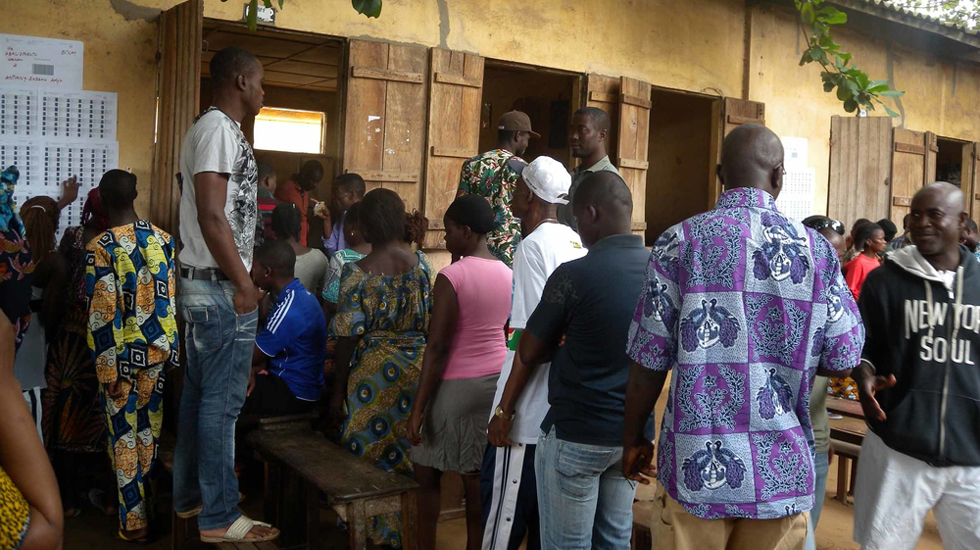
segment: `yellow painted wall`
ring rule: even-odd
[[[372,38],[465,50],[489,57],[586,73],[632,76],[660,86],[715,95],[741,96],[743,91],[745,1],[741,0],[623,0],[590,0],[537,2],[465,0],[386,0],[381,19],[369,19],[355,13],[347,1],[286,0],[277,22],[277,27],[345,37]],[[176,0],[38,0],[5,3],[0,32],[85,41],[85,89],[119,93],[120,166],[131,167],[143,183],[149,180],[152,162],[156,76],[157,13],[176,4]],[[766,103],[768,125],[781,135],[809,138],[809,162],[817,171],[816,209],[821,212],[826,204],[830,116],[843,113],[838,100],[822,91],[817,67],[797,67],[802,41],[792,14],[766,5],[753,5],[748,98]],[[957,138],[980,140],[980,114],[977,110],[980,70],[972,64],[960,63],[842,30],[838,39],[873,78],[886,78],[890,70],[896,86],[908,92],[902,100],[905,127]],[[205,17],[238,21],[244,0],[206,0]],[[142,193],[137,207],[147,213],[149,193]]]

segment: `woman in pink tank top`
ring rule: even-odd
[[[486,235],[498,225],[488,201],[477,195],[464,195],[455,200],[444,216],[447,249],[459,260],[440,272],[433,288],[433,308],[418,389],[406,430],[411,444],[415,478],[421,487],[419,505],[419,548],[435,548],[436,523],[440,512],[440,482],[443,471],[456,471],[462,475],[465,493],[468,550],[479,550],[482,545],[482,518],[479,478],[483,452],[487,442],[486,426],[506,352],[504,327],[509,317],[512,291],[512,272],[504,263],[494,258],[487,248]]]

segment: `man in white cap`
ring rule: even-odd
[[[532,128],[528,115],[519,111],[510,111],[501,116],[498,125],[498,140],[496,148],[469,159],[463,165],[456,197],[466,194],[477,194],[484,197],[491,204],[497,217],[498,228],[488,235],[488,247],[491,253],[512,268],[514,253],[521,237],[520,222],[511,211],[512,196],[518,177],[517,173],[507,168],[506,164],[509,160],[518,158],[525,153],[531,137],[540,137]]]
[[[541,424],[548,409],[548,365],[541,365],[532,372],[521,363],[516,353],[516,347],[528,318],[537,305],[549,276],[562,263],[580,258],[586,253],[577,232],[557,221],[557,206],[566,203],[571,180],[563,165],[553,158],[543,156],[528,164],[517,158],[509,160],[508,169],[518,175],[511,206],[514,215],[520,219],[526,236],[516,249],[514,256],[514,289],[508,337],[508,352],[498,383],[494,402],[496,406],[489,425],[489,442],[482,467],[481,484],[485,531],[483,541],[483,550],[509,550],[519,548],[527,532],[529,550],[540,549],[536,480],[534,469],[535,450]]]

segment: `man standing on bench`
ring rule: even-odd
[[[239,500],[238,482],[234,469],[234,431],[239,412],[245,400],[256,331],[259,293],[250,276],[257,212],[257,167],[252,149],[240,128],[243,118],[257,114],[263,105],[263,67],[252,54],[232,46],[216,53],[209,65],[214,88],[212,106],[197,117],[185,136],[180,157],[180,236],[183,243],[177,305],[186,324],[185,335],[186,364],[177,430],[174,470],[174,504],[177,515],[183,518],[199,515],[198,524],[203,542],[272,540],[278,536],[278,531],[248,519],[237,507]]]
[[[256,414],[260,416],[278,416],[310,412],[319,399],[325,382],[323,368],[327,335],[325,318],[318,301],[294,275],[295,253],[288,241],[268,241],[256,250],[252,272],[253,281],[261,289],[276,293],[278,299],[267,320],[265,327],[256,338],[252,361],[252,369],[243,414]]]
[[[960,237],[969,217],[965,211],[963,191],[952,184],[940,182],[923,187],[912,199],[908,230],[915,244],[890,253],[882,267],[868,275],[858,304],[868,333],[860,364],[853,374],[869,429],[862,444],[855,483],[854,538],[865,549],[911,550],[917,546],[927,512],[933,510],[945,549],[980,549],[980,368],[980,266],[966,247],[960,245]]]

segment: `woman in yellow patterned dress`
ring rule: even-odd
[[[335,383],[331,403],[331,415],[343,422],[341,443],[352,453],[369,461],[380,469],[410,475],[412,471],[405,428],[417,388],[430,315],[431,286],[435,275],[425,256],[412,250],[411,242],[421,242],[427,228],[427,221],[417,213],[407,217],[402,199],[393,190],[377,189],[365,194],[358,220],[373,250],[364,259],[345,265],[341,279],[337,313],[332,323],[332,330],[338,337]],[[372,542],[395,548],[401,548],[400,525],[395,514],[375,517],[371,531]]]

